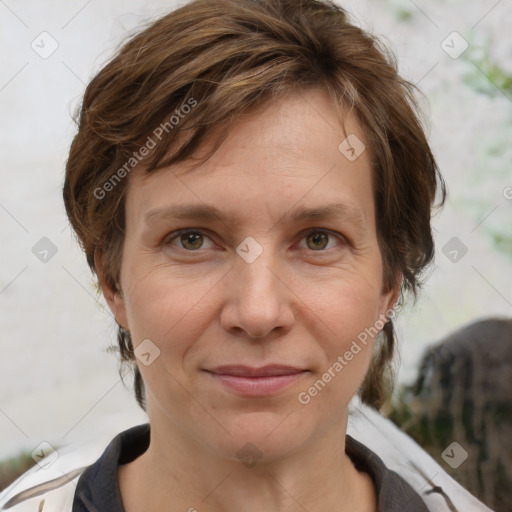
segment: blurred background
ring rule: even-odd
[[[135,32],[139,26],[185,2],[136,0],[123,1],[73,0],[0,0],[0,113],[0,159],[1,163],[0,220],[2,247],[0,254],[1,357],[0,362],[0,460],[18,456],[23,450],[29,453],[44,440],[57,447],[102,436],[107,440],[124,429],[147,419],[119,378],[116,355],[106,349],[117,341],[114,319],[95,289],[93,279],[66,220],[61,194],[66,156],[75,128],[71,118],[87,84],[127,36]],[[462,326],[481,318],[512,316],[512,36],[512,1],[483,0],[479,2],[408,0],[340,1],[357,24],[374,33],[397,55],[401,75],[418,85],[426,96],[420,101],[426,115],[428,136],[450,193],[445,208],[434,220],[437,247],[435,264],[417,304],[402,311],[398,319],[400,364],[396,397],[406,406],[400,390],[414,382],[426,348]]]

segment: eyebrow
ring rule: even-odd
[[[366,229],[367,225],[366,218],[360,210],[351,205],[339,203],[333,203],[312,208],[304,207],[298,207],[284,214],[274,226],[281,222],[292,223],[300,223],[311,221],[334,219],[344,220],[353,224],[360,229]],[[185,219],[208,221],[220,221],[227,224],[236,225],[240,220],[240,215],[229,212],[224,212],[210,205],[176,205],[160,208],[153,209],[147,212],[144,216],[145,223],[150,224],[166,220]]]

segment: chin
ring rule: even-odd
[[[252,412],[238,415],[234,421],[224,423],[231,436],[227,434],[220,439],[217,448],[221,455],[232,460],[239,460],[249,465],[258,462],[268,462],[287,457],[301,448],[311,437],[313,433],[298,427],[291,417],[287,418],[282,413],[276,414],[267,412]]]

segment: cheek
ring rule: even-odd
[[[187,396],[179,382],[184,382],[183,366],[184,362],[193,350],[194,345],[211,321],[212,309],[208,308],[207,293],[208,289],[204,280],[170,278],[168,273],[154,269],[143,275],[133,277],[126,298],[127,314],[134,350],[145,338],[150,340],[160,349],[159,357],[151,364],[146,366],[140,361],[138,365],[146,386],[146,393],[160,397],[173,396],[174,402],[187,403]]]
[[[377,288],[361,281],[359,286],[350,285],[344,286],[340,284],[328,293],[324,290],[322,298],[322,323],[329,328],[323,330],[324,334],[320,339],[323,353],[323,363],[309,383],[300,390],[301,394],[297,397],[300,411],[313,417],[329,418],[328,423],[336,421],[362,384],[369,368],[374,347],[376,333],[375,328],[380,297]]]
[[[354,273],[347,275],[338,276],[334,279],[317,282],[314,289],[310,288],[308,295],[304,289],[303,295],[308,298],[303,302],[316,314],[317,320],[321,319],[323,324],[333,338],[344,340],[348,337],[356,335],[363,329],[370,326],[378,319],[381,303],[380,282],[376,279],[366,279],[362,276]]]
[[[206,310],[208,303],[207,296],[215,284],[215,280],[202,278],[177,278],[174,274],[171,278],[169,271],[161,271],[157,267],[144,274],[133,276],[129,283],[125,299],[128,321],[134,345],[147,338],[151,339],[162,350],[169,350],[171,339],[173,352],[179,352],[185,350],[196,334],[204,330],[204,323],[208,321],[209,316]]]
[[[321,370],[336,374],[336,378],[332,378],[333,388],[348,387],[354,387],[353,392],[355,393],[369,366],[374,346],[375,337],[382,326],[379,322],[380,290],[375,284],[360,280],[356,282],[342,282],[322,294],[322,301],[321,311],[317,310],[322,319],[324,325],[329,328],[323,331],[328,333],[323,338],[323,348],[325,355],[325,367]],[[330,378],[327,374],[326,381]]]

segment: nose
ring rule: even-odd
[[[276,335],[281,335],[290,330],[295,320],[293,302],[294,296],[293,292],[287,284],[282,271],[277,268],[270,253],[270,249],[266,249],[255,261],[249,263],[240,258],[235,261],[233,269],[227,275],[224,289],[226,293],[220,320],[222,326],[226,331],[237,334],[244,333],[249,338],[263,338],[271,336],[274,331]]]

